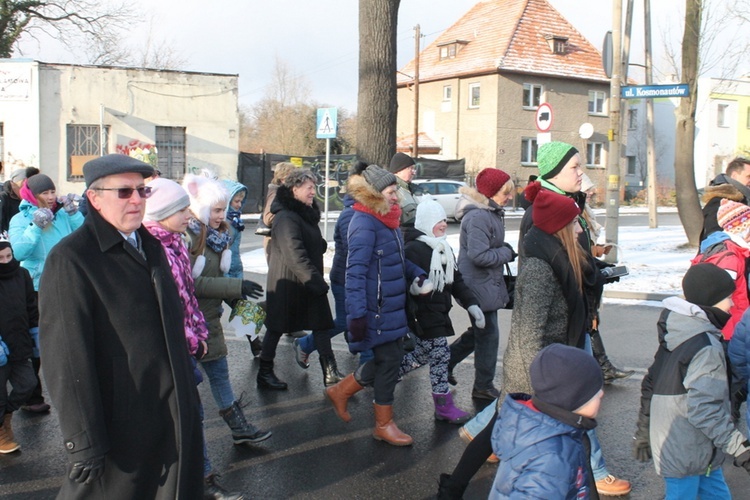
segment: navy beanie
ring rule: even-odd
[[[578,348],[556,343],[550,345],[539,351],[530,366],[530,374],[532,389],[536,398],[543,402],[572,412],[581,407],[593,398],[602,388],[604,383],[601,368],[593,356],[586,351]]]

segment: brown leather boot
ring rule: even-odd
[[[376,424],[373,433],[373,437],[377,440],[384,441],[395,446],[408,446],[413,443],[413,439],[408,435],[404,433],[397,427],[392,418],[393,414],[393,410],[391,405],[379,405],[374,403],[374,407]]]
[[[6,413],[3,419],[2,424],[0,427],[0,454],[4,454],[11,453],[19,449],[20,447],[14,440],[14,439],[11,427],[11,413]]]
[[[349,374],[344,379],[332,386],[325,389],[325,393],[332,403],[337,416],[345,422],[351,421],[351,416],[347,410],[347,400],[353,395],[364,388],[357,382],[353,374]]]

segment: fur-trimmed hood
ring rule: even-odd
[[[742,192],[731,184],[727,183],[722,184],[706,186],[704,194],[702,198],[703,203],[705,204],[715,198],[722,198],[742,203],[745,198]]]
[[[504,210],[485,196],[477,191],[475,188],[464,186],[459,189],[459,193],[462,195],[456,205],[455,218],[460,221],[465,216],[468,211],[476,209],[497,211],[498,210],[504,212]]]
[[[347,192],[354,200],[376,213],[384,216],[390,212],[390,207],[384,196],[365,180],[362,175],[350,175],[347,181]]]
[[[311,207],[305,204],[295,198],[292,189],[282,185],[278,187],[275,198],[270,209],[271,213],[276,214],[282,210],[289,210],[298,214],[306,223],[317,226],[321,219],[321,215],[317,200],[313,200]]]

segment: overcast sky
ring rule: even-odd
[[[167,40],[186,61],[185,70],[240,74],[240,105],[249,105],[262,98],[277,58],[287,64],[292,71],[305,77],[312,91],[311,98],[320,104],[355,110],[357,98],[358,30],[358,0],[276,0],[268,1],[246,0],[132,0],[141,5],[144,19],[152,14],[156,20],[155,37]],[[398,27],[398,67],[404,66],[414,55],[414,25],[420,24],[423,35],[423,48],[476,4],[476,0],[401,0]],[[588,2],[581,0],[549,0],[552,5],[591,42],[600,49],[605,32],[611,29],[611,2],[607,0]],[[652,0],[655,52],[661,45],[661,35],[670,25],[679,39],[685,0]],[[24,56],[48,62],[87,62],[47,42],[41,48],[33,42],[23,44]],[[642,62],[642,0],[636,6],[633,62]],[[145,20],[134,20],[130,43],[137,44],[144,36]]]

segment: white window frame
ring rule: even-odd
[[[521,151],[521,164],[530,166],[537,165],[536,156],[538,146],[536,138],[528,137],[522,138]]]
[[[587,142],[586,161],[586,166],[593,168],[605,168],[604,155],[604,143],[600,142]]]
[[[527,109],[534,110],[538,108],[539,104],[543,103],[544,86],[540,84],[524,83],[523,86],[522,105],[523,109]]]
[[[442,99],[444,102],[448,102],[452,100],[452,86],[450,85],[444,85],[443,88],[443,95]]]
[[[470,83],[468,86],[468,109],[476,109],[480,107],[481,99],[481,84],[478,82],[474,83]],[[476,99],[476,103],[474,97],[474,92],[476,90],[477,94]]]
[[[607,103],[606,92],[602,91],[589,91],[588,108],[588,115],[607,115],[607,109],[606,105]],[[593,110],[592,107],[592,102],[593,104]]]

